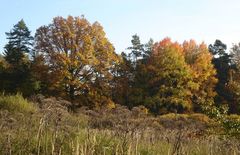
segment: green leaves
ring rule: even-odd
[[[6,33],[8,41],[9,42],[5,45],[4,58],[4,64],[2,70],[3,71],[0,71],[1,82],[0,87],[1,90],[6,92],[7,93],[15,93],[20,92],[25,96],[31,95],[32,94],[38,89],[37,82],[33,77],[32,75],[31,68],[31,64],[30,57],[32,53],[33,38],[31,34],[23,20],[22,20],[17,23],[9,33]]]

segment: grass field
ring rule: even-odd
[[[72,155],[231,155],[240,154],[240,141],[236,138],[225,135],[223,130],[219,124],[202,114],[170,114],[159,116],[153,116],[149,115],[144,107],[135,107],[130,111],[125,107],[118,105],[113,109],[106,109],[90,110],[84,107],[73,113],[68,111],[67,106],[68,102],[54,98],[39,98],[31,102],[21,97],[21,95],[14,96],[0,96],[0,154],[19,155]]]

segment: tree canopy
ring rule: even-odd
[[[82,98],[83,96],[87,101],[89,95],[97,93],[99,93],[104,96],[107,96],[107,89],[109,81],[112,77],[111,70],[118,62],[118,57],[114,50],[113,46],[106,37],[102,26],[96,22],[92,24],[87,21],[84,17],[74,17],[70,16],[66,18],[60,17],[54,18],[52,23],[46,26],[43,26],[38,29],[35,36],[37,55],[43,57],[44,63],[49,68],[48,74],[51,86],[53,91],[57,90],[57,92],[73,101],[78,97]],[[103,88],[104,91],[99,91],[98,88]]]

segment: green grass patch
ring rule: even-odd
[[[15,112],[28,113],[32,113],[36,111],[36,107],[32,103],[25,99],[23,97],[21,94],[17,94],[15,95],[0,95],[0,109],[3,110],[8,110],[10,112]]]

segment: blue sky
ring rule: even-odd
[[[49,24],[54,16],[60,16],[67,17],[68,15],[77,16],[83,15],[91,22],[98,21],[103,26],[108,38],[114,45],[118,53],[126,49],[130,44],[131,36],[136,33],[140,36],[142,42],[146,42],[152,37],[156,42],[166,37],[170,37],[172,40],[181,42],[185,40],[194,39],[198,42],[213,43],[218,38],[230,46],[234,43],[240,42],[240,0],[0,0],[0,17],[1,21],[0,26],[0,51],[3,51],[3,46],[7,43],[5,33],[8,32],[20,19],[24,19],[27,25],[34,35],[36,29],[43,25]]]

